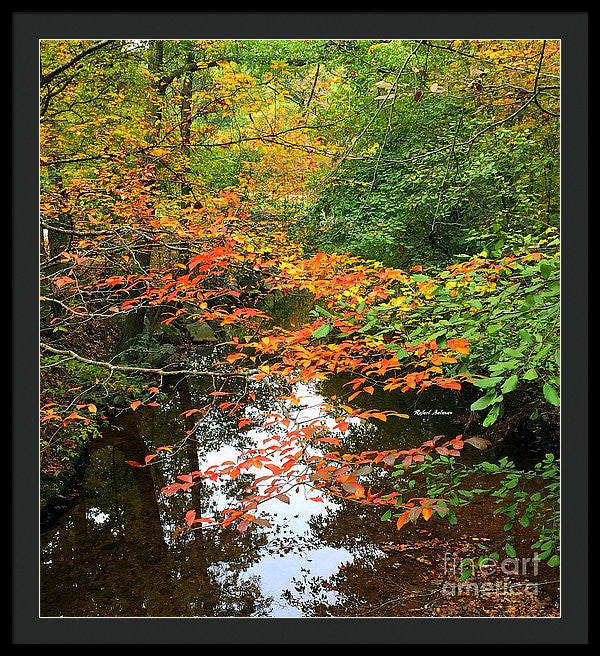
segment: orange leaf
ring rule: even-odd
[[[193,414],[200,412],[200,410],[198,409],[190,409],[180,413],[180,416],[182,416],[186,418]]]
[[[336,438],[330,437],[321,437],[323,438],[318,438],[314,441],[320,443],[326,443],[331,444],[336,446],[340,444],[340,440]]]
[[[408,518],[410,511],[406,511],[398,518],[397,523],[396,525],[398,530],[402,528],[406,522]]]

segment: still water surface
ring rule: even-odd
[[[241,534],[234,529],[213,526],[172,538],[173,530],[182,525],[185,512],[192,507],[205,516],[235,502],[249,482],[246,477],[215,483],[204,481],[186,493],[167,498],[159,491],[179,475],[233,458],[243,450],[258,445],[277,429],[238,428],[238,417],[212,410],[181,450],[149,468],[132,468],[126,460],[140,461],[157,447],[174,444],[194,425],[194,418],[182,418],[181,411],[206,405],[212,382],[184,379],[172,383],[160,408],[141,408],[117,418],[90,447],[90,458],[77,502],[41,540],[41,616],[192,616],[293,617],[319,615],[421,614],[432,599],[432,574],[441,559],[440,538],[460,537],[462,531],[486,533],[490,510],[469,519],[467,530],[433,519],[424,527],[408,527],[401,539],[414,546],[398,552],[399,535],[391,522],[380,522],[381,510],[326,498],[323,504],[310,501],[303,490],[289,492],[290,505],[274,499],[261,506],[274,528],[255,526]],[[454,436],[462,432],[470,403],[454,391],[430,389],[420,394],[376,393],[366,401],[371,408],[395,410],[409,415],[410,419],[391,418],[386,422],[353,420],[339,448],[347,452],[411,448],[436,435]],[[255,400],[244,411],[250,417],[273,410],[276,397],[291,392],[274,381],[229,381],[224,390],[247,398],[248,392],[254,392]],[[301,400],[303,417],[308,419],[321,402],[347,394],[342,377],[314,385],[296,385],[293,391]],[[199,350],[191,364],[207,369],[220,354]],[[283,305],[285,323],[303,322],[306,308],[295,319]],[[463,459],[484,458],[472,448],[464,451]]]
[[[391,524],[380,522],[381,511],[337,500],[316,503],[306,498],[304,490],[290,492],[290,505],[273,499],[262,506],[274,528],[254,527],[241,535],[232,528],[212,527],[170,540],[188,508],[207,514],[238,496],[247,483],[240,480],[200,484],[190,492],[166,498],[159,490],[177,475],[231,459],[242,450],[261,443],[270,429],[237,429],[237,419],[217,411],[195,432],[196,440],[158,465],[142,469],[129,467],[127,460],[143,461],[144,456],[159,446],[171,444],[180,439],[189,423],[179,415],[184,409],[201,407],[207,400],[207,387],[200,383],[182,379],[172,387],[160,408],[126,413],[105,430],[101,438],[90,447],[90,458],[77,504],[61,518],[57,526],[42,536],[42,616],[268,616],[291,617],[304,615],[300,606],[314,598],[314,590],[300,590],[303,580],[325,580],[352,563],[375,564],[387,556],[379,545],[397,537]],[[346,435],[343,448],[349,451],[414,447],[435,434],[455,435],[460,432],[459,420],[465,415],[459,394],[438,393],[418,396],[391,395],[369,398],[374,407],[393,409],[411,414],[411,420],[391,419],[386,423],[355,420]],[[321,402],[342,390],[342,380],[323,383],[320,389],[304,385],[295,387],[307,418]],[[274,389],[261,382],[249,383],[257,398],[246,414],[272,409]],[[338,601],[334,592],[319,589],[320,603],[335,605]]]

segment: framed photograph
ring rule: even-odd
[[[587,13],[20,13],[13,13],[14,79],[14,444],[14,643],[587,643],[587,637],[587,260]]]

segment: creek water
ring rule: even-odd
[[[126,461],[140,461],[157,447],[177,443],[191,423],[180,412],[206,405],[212,382],[184,379],[172,382],[159,408],[143,408],[121,414],[89,448],[89,459],[77,501],[41,539],[41,616],[172,616],[294,617],[324,615],[428,615],[440,606],[440,572],[448,545],[458,545],[467,534],[492,545],[503,537],[492,519],[492,507],[475,504],[461,515],[457,527],[435,518],[398,532],[392,522],[381,522],[382,510],[326,497],[322,504],[311,501],[304,490],[291,491],[289,505],[273,499],[262,507],[273,528],[255,526],[243,533],[215,525],[171,539],[175,529],[182,525],[186,510],[192,508],[206,516],[239,497],[247,482],[240,479],[201,483],[189,491],[166,498],[160,489],[181,474],[234,458],[241,451],[261,444],[270,429],[238,428],[238,418],[212,410],[183,448],[149,468],[133,468]],[[413,447],[438,434],[453,437],[461,432],[468,413],[468,401],[454,391],[430,389],[420,394],[376,393],[367,399],[371,407],[407,413],[410,419],[391,418],[386,422],[353,420],[340,448],[348,452]],[[227,382],[228,392],[254,392],[255,399],[245,411],[250,414],[271,411],[275,396],[286,392],[271,381]],[[294,390],[307,417],[323,401],[342,394],[344,379],[337,378],[313,385],[296,385]],[[464,458],[497,458],[508,450],[505,446],[491,454],[465,449]],[[215,356],[214,351],[197,352],[195,364],[206,367]],[[521,452],[508,455],[529,457]]]

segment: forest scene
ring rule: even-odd
[[[40,266],[40,613],[42,617],[559,617],[560,601],[560,40],[318,40],[40,40],[39,122]]]

